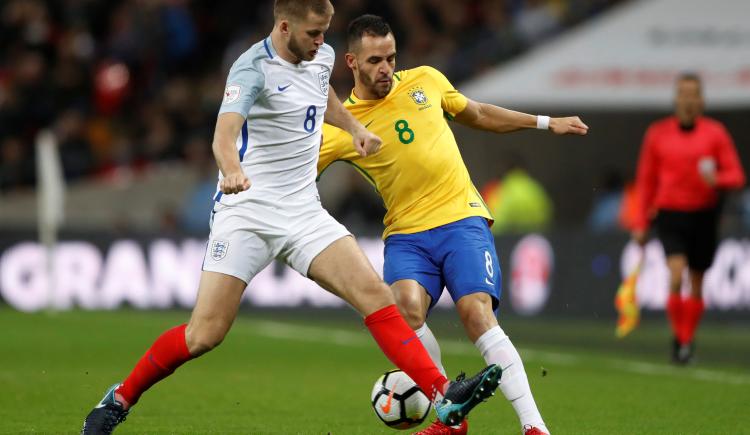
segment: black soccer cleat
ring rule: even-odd
[[[451,382],[443,398],[440,402],[435,404],[435,409],[440,421],[449,426],[453,426],[462,422],[466,416],[475,406],[484,401],[493,395],[500,382],[502,370],[499,366],[493,364],[488,366],[475,376],[467,380],[464,373],[459,374],[455,381]]]
[[[672,362],[677,365],[682,365],[682,366],[690,364],[692,361],[694,356],[695,348],[694,342],[691,342],[683,344],[675,337],[672,343]]]
[[[678,364],[683,365],[688,365],[693,362],[694,352],[694,342],[690,342],[685,344],[681,344],[678,351]]]
[[[129,412],[123,408],[122,404],[115,399],[115,391],[121,384],[115,384],[106,392],[104,397],[88,415],[84,421],[83,427],[81,430],[81,435],[108,435],[112,433],[116,426],[124,421]]]
[[[679,363],[679,356],[680,346],[681,348],[680,342],[677,337],[673,337],[672,341],[671,342],[671,357],[672,363],[677,364]]]

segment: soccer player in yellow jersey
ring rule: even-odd
[[[351,22],[348,31],[347,64],[354,74],[355,88],[343,104],[355,117],[383,140],[379,153],[363,158],[351,150],[351,138],[343,131],[325,125],[318,166],[319,174],[334,161],[348,161],[372,183],[383,198],[387,211],[384,220],[385,258],[384,277],[393,290],[402,314],[429,351],[437,366],[441,368],[439,346],[424,320],[446,286],[454,301],[467,333],[488,363],[498,364],[503,370],[500,388],[516,411],[525,435],[549,433],[533,399],[520,356],[497,322],[496,311],[500,295],[500,269],[489,225],[491,216],[470,178],[448,122],[454,120],[469,127],[500,133],[526,128],[548,129],[558,134],[587,134],[588,127],[577,117],[555,118],[529,115],[470,100],[460,94],[440,72],[428,66],[395,72],[396,42],[388,24],[380,16],[364,15]],[[468,430],[465,422],[458,427],[450,427],[436,421],[421,434],[463,434]]]

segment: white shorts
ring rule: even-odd
[[[252,200],[233,205],[216,203],[212,214],[210,234],[202,270],[222,273],[236,277],[248,283],[274,259],[278,258],[306,277],[311,263],[316,256],[335,241],[350,234],[346,228],[329,215],[315,196],[306,201],[281,205],[259,200]]]

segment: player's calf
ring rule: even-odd
[[[430,297],[419,285],[412,281],[397,281],[391,288],[396,300],[397,305],[402,316],[407,323],[413,330],[417,330],[425,324],[427,310],[429,309]]]
[[[217,325],[207,322],[194,322],[192,319],[185,331],[185,341],[190,354],[194,357],[196,357],[211,351],[222,343],[231,326],[231,322],[227,325],[221,324],[225,322],[213,322]]]

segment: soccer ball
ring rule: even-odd
[[[402,371],[396,369],[387,372],[378,378],[374,385],[371,396],[371,403],[376,414],[387,426],[397,429],[408,429],[419,425],[425,420],[431,408],[431,402],[410,377]]]

